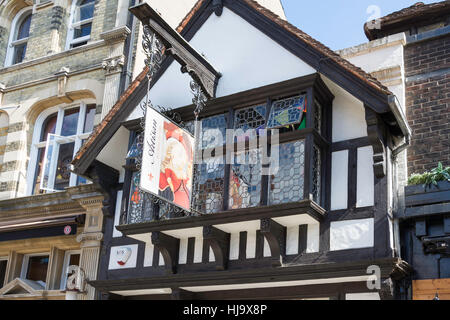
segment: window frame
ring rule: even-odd
[[[46,147],[48,141],[46,140],[41,142],[42,128],[47,118],[56,113],[57,115],[57,119],[55,131],[55,135],[60,136],[65,110],[69,110],[75,108],[80,108],[77,125],[77,130],[75,135],[65,136],[57,139],[75,139],[74,151],[73,155],[75,155],[81,147],[83,141],[89,137],[92,131],[84,133],[85,120],[87,108],[87,105],[96,104],[95,99],[86,99],[81,101],[76,102],[69,105],[65,104],[52,107],[45,110],[37,117],[33,132],[32,143],[29,162],[27,172],[27,195],[33,195],[35,186],[36,172],[38,165],[39,149]],[[71,172],[69,186],[77,186],[77,175]],[[54,180],[50,183],[49,187],[54,187]],[[60,192],[60,190],[53,191],[47,190],[47,192]],[[59,149],[57,154],[59,155]]]
[[[25,254],[23,257],[22,265],[21,269],[20,278],[29,280],[31,280],[26,278],[28,271],[28,267],[30,258],[33,257],[48,256],[49,261],[48,262],[47,267],[47,271],[45,285],[44,287],[47,288],[48,280],[48,268],[50,265],[51,253],[49,252],[43,252],[41,253]]]
[[[7,256],[0,256],[0,262],[5,261],[6,261],[7,265],[6,263],[5,276],[3,283],[0,282],[0,290],[5,284],[6,286],[7,280],[7,278],[6,278],[8,271],[9,257]]]
[[[79,38],[74,38],[75,32],[75,28],[79,27],[86,24],[93,23],[95,11],[95,0],[93,3],[94,6],[93,17],[75,22],[74,21],[75,16],[77,7],[82,7],[78,5],[82,0],[73,0],[70,11],[68,26],[67,37],[66,41],[65,50],[69,50],[77,48],[73,46],[83,42],[87,42],[91,39],[92,27],[91,25],[91,30],[90,34]]]
[[[60,283],[60,290],[65,290],[68,276],[67,269],[69,266],[70,256],[72,255],[76,255],[76,254],[80,255],[80,262],[81,260],[81,250],[67,250],[69,251],[65,251],[64,258],[64,260],[62,268]]]
[[[5,59],[4,66],[7,67],[19,64],[23,62],[23,60],[18,63],[14,63],[16,47],[20,45],[28,42],[30,36],[18,40],[16,39],[18,35],[19,28],[24,19],[30,15],[32,20],[33,11],[33,7],[31,5],[20,10],[15,16],[11,24],[10,34],[7,46],[7,50]],[[31,29],[31,23],[30,26]]]

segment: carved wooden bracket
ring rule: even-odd
[[[377,178],[383,178],[386,174],[386,162],[385,133],[386,131],[385,126],[380,116],[368,107],[365,107],[365,116],[367,124],[368,137],[371,144],[373,148],[373,163],[374,173]]]
[[[286,228],[275,221],[271,219],[267,218],[260,221],[261,233],[265,238],[270,246],[271,256],[273,260],[272,265],[275,266],[280,266],[282,257],[285,256],[286,248]]]
[[[157,231],[158,232],[152,232],[152,243],[159,251],[163,257],[166,270],[167,274],[172,274],[176,273],[176,268],[178,260],[179,248],[179,239],[172,237],[161,232]]]
[[[168,25],[160,15],[146,3],[142,3],[129,9],[143,24],[147,26],[160,37],[166,49],[164,53],[172,55],[177,62],[181,64],[181,70],[183,73],[187,72],[201,87],[204,94],[209,98],[215,97],[216,88],[221,74],[200,54],[176,31]]]
[[[221,16],[223,11],[223,0],[213,0],[213,4],[212,5],[214,12],[217,16]]]
[[[226,270],[229,257],[230,234],[211,226],[205,226],[203,229],[203,238],[206,243],[212,248],[215,258],[216,268],[218,270]]]

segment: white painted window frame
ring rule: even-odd
[[[81,101],[75,104],[58,106],[47,109],[39,115],[35,123],[32,141],[32,145],[30,155],[30,160],[27,172],[27,195],[33,195],[35,173],[36,173],[39,148],[46,147],[49,141],[48,136],[46,141],[40,142],[42,126],[47,118],[54,113],[58,113],[56,127],[55,129],[56,143],[62,144],[68,140],[75,140],[74,155],[78,152],[82,144],[82,140],[87,139],[91,133],[91,132],[84,133],[84,123],[88,104],[92,104],[96,102]],[[80,111],[77,126],[77,130],[76,135],[60,137],[63,120],[65,110],[68,110],[79,107]],[[51,181],[47,192],[59,192],[51,189],[54,187],[54,173],[52,170],[48,181]],[[71,172],[69,186],[76,186],[77,182],[77,176]],[[59,154],[59,149],[55,152],[53,152],[52,159]],[[53,166],[57,163],[57,158],[53,162]]]
[[[33,11],[33,7],[29,6],[20,10],[16,15],[11,23],[11,27],[9,39],[7,47],[7,51],[4,66],[7,67],[13,65],[14,55],[16,46],[24,43],[28,42],[29,37],[18,40],[15,40],[17,36],[18,29],[24,18],[29,13]]]
[[[8,256],[0,256],[0,262],[3,261],[7,261],[7,269],[8,267],[8,260],[9,260]],[[5,285],[7,280],[5,276],[4,282],[2,283],[0,283],[0,288],[1,288]],[[5,275],[6,277],[6,274]]]
[[[77,7],[79,7],[78,4],[81,0],[73,0],[71,7],[70,15],[69,19],[67,36],[65,50],[69,50],[72,49],[71,46],[77,44],[81,42],[88,41],[90,40],[91,36],[90,34],[86,36],[74,39],[74,30],[75,28],[85,24],[92,23],[93,19],[94,18],[91,18],[74,22],[75,15]],[[92,29],[91,27],[91,31],[92,33]],[[94,5],[95,6],[95,2]]]
[[[50,263],[51,253],[49,252],[43,252],[45,253],[26,254],[23,258],[22,267],[20,277],[22,279],[26,279],[26,275],[28,271],[28,266],[30,257],[48,256],[49,258],[49,262],[48,267]],[[44,288],[47,284],[47,275],[46,278],[45,284]],[[47,274],[48,276],[48,271]]]
[[[72,255],[79,254],[81,259],[81,250],[70,250],[65,252],[64,260],[63,264],[61,277],[60,284],[60,290],[65,290],[66,288],[66,284],[68,276],[67,269],[69,266],[70,256]]]

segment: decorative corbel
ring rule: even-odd
[[[125,57],[122,55],[114,57],[105,59],[104,59],[102,63],[102,67],[106,72],[107,75],[109,75],[122,72],[122,67],[124,66],[125,62]]]
[[[260,221],[261,230],[261,234],[265,237],[269,245],[271,253],[271,258],[273,259],[272,266],[280,266],[281,264],[282,257],[285,256],[286,246],[286,228],[275,221],[269,218],[265,218]]]
[[[166,270],[167,274],[172,274],[176,273],[176,268],[178,260],[179,248],[179,239],[170,236],[158,231],[152,233],[152,243],[159,251],[163,257]]]
[[[61,102],[70,103],[74,101],[69,97],[68,97],[66,92],[68,79],[70,70],[69,67],[63,67],[54,75],[57,76],[58,91],[58,97],[63,101]]]
[[[203,238],[205,242],[213,251],[215,258],[216,270],[226,270],[229,256],[230,234],[216,228],[212,226],[205,226],[203,229]]]
[[[385,126],[380,116],[367,106],[365,108],[365,117],[367,125],[368,138],[373,149],[373,163],[374,173],[377,178],[383,178],[386,174],[386,165],[385,130]]]

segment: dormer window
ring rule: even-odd
[[[80,0],[74,1],[70,21],[70,25],[68,34],[67,49],[78,47],[86,44],[90,39],[94,10],[95,0]]]
[[[23,62],[25,57],[30,30],[31,21],[32,17],[32,10],[28,8],[18,13],[13,21],[11,31],[10,40],[6,60],[6,66],[17,64]]]

